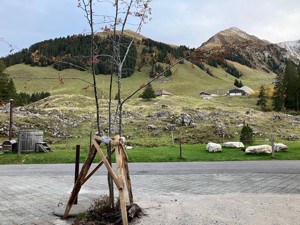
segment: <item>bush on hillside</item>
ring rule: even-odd
[[[156,97],[155,93],[153,89],[152,85],[148,85],[140,96],[140,98],[147,100],[151,100],[151,99]]]
[[[244,125],[241,131],[240,139],[240,143],[241,142],[245,145],[251,145],[253,142],[254,137],[253,136],[253,130],[249,125],[244,123]]]

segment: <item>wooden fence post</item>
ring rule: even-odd
[[[172,130],[171,128],[171,133],[172,145],[174,146],[175,145],[174,140],[173,128]]]
[[[275,139],[273,135],[272,134],[271,139],[272,153],[272,158],[275,158]]]

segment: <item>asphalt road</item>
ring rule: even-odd
[[[152,224],[193,225],[203,224],[242,225],[279,225],[283,224],[291,225],[300,224],[300,161],[275,161],[196,162],[168,163],[130,163],[129,167],[135,201],[144,209],[147,216],[140,220],[136,224],[148,225]],[[74,183],[74,164],[47,164],[37,165],[31,164],[27,165],[0,165],[0,225],[14,225],[18,224],[27,225],[38,224],[57,225],[67,225],[72,224],[72,220],[62,220],[52,213],[56,210],[64,210],[67,201]],[[93,200],[99,196],[107,193],[107,170],[101,167],[99,171],[85,183],[79,195],[79,206],[88,208]]]
[[[300,161],[293,160],[285,161],[237,161],[215,162],[187,162],[165,163],[129,163],[130,175],[179,175],[188,174],[238,174],[253,173],[276,174],[300,174]],[[57,176],[64,175],[73,175],[75,166],[74,164],[30,164],[26,165],[0,165],[0,176],[25,176],[29,175],[33,176],[44,175]],[[104,175],[107,173],[105,169],[101,168],[95,173],[98,175]],[[94,163],[93,167],[97,165]]]

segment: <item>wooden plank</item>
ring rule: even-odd
[[[116,185],[119,190],[123,188],[123,185],[121,185],[117,177],[109,163],[107,159],[106,158],[106,157],[98,144],[94,139],[92,142],[100,156],[108,171],[111,175]]]
[[[128,162],[128,156],[125,149],[125,147],[122,143],[122,148],[124,156],[125,157],[127,162]]]
[[[100,162],[99,163],[88,175],[87,175],[83,181],[83,185],[98,169],[105,163],[102,161]],[[115,152],[115,148],[114,148],[111,150],[112,154]],[[107,156],[106,157],[107,159]]]
[[[128,160],[128,159],[125,149],[123,145],[121,145],[121,151],[123,159],[123,166],[126,180],[126,184],[128,192],[129,200],[130,204],[133,204],[133,197],[131,181],[129,173]]]
[[[83,183],[82,182],[84,179],[93,161],[96,154],[96,152],[95,147],[92,146],[82,167],[80,173],[76,182],[74,186],[68,201],[64,214],[63,218],[66,219],[77,197]]]
[[[121,185],[124,186],[124,173],[123,158],[122,149],[121,145],[118,145],[116,151],[116,158],[118,170],[118,174],[119,180]],[[121,212],[123,225],[128,225],[127,211],[126,206],[126,194],[124,188],[120,189],[119,188],[119,193]]]

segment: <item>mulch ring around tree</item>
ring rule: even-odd
[[[84,213],[78,215],[76,219],[73,224],[74,225],[121,225],[122,223],[122,219],[119,201],[118,199],[116,206],[113,208],[111,208],[108,196],[101,196],[101,197],[93,201],[93,202],[88,211]],[[135,218],[139,218],[144,215],[145,215],[142,211],[142,209],[136,204],[134,203],[126,206],[127,210],[127,214],[128,220],[129,222],[134,220]]]

